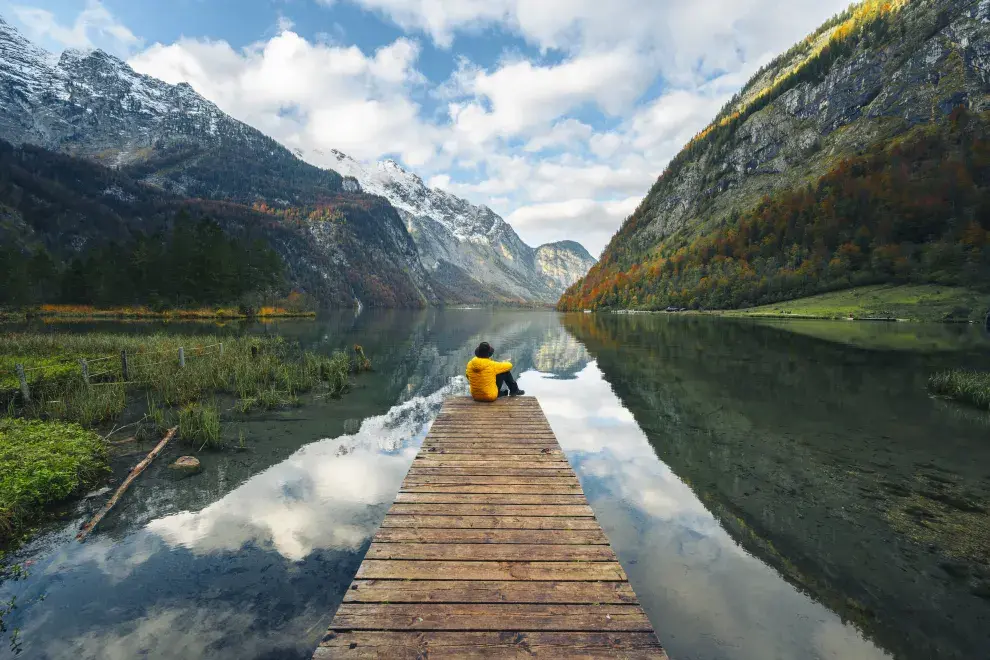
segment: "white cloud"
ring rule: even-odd
[[[622,200],[603,202],[587,198],[573,198],[565,201],[522,206],[514,211],[505,219],[533,244],[545,243],[570,234],[576,227],[580,227],[582,243],[596,257],[624,219],[629,216],[641,200],[641,196],[633,196]]]
[[[430,160],[436,148],[438,129],[420,120],[420,107],[410,99],[410,89],[423,83],[423,77],[415,68],[420,46],[414,41],[402,37],[368,55],[356,47],[310,42],[287,28],[271,39],[237,51],[226,42],[183,39],[171,45],[156,44],[129,59],[134,69],[172,83],[187,82],[229,114],[256,127],[288,145],[309,152],[337,148],[359,158],[376,158],[385,153],[396,153],[407,163],[414,166]]]
[[[279,15],[274,36],[241,49],[222,41],[183,39],[171,44],[155,44],[130,58],[135,69],[174,82],[187,82],[227,112],[305,154],[312,163],[331,165],[323,155],[333,147],[365,161],[394,155],[436,186],[489,206],[506,216],[530,243],[572,238],[597,253],[671,159],[762,63],[812,30],[822,19],[844,7],[847,0],[799,0],[783,4],[769,0],[613,0],[319,0],[326,5],[347,2],[381,14],[409,33],[370,53],[346,43],[344,27],[334,24],[334,36],[301,37],[288,15]],[[77,47],[113,37],[123,50],[133,50],[139,39],[118,23],[97,0],[93,0],[72,26],[60,26],[49,11],[21,7],[17,18],[35,32]],[[486,68],[470,60],[458,35],[487,40],[494,34],[513,32],[547,56],[529,59],[516,50]],[[419,70],[420,33],[457,59],[457,68],[447,81],[427,80]]]
[[[594,131],[591,126],[573,118],[569,118],[555,123],[550,130],[543,134],[535,136],[525,145],[524,150],[528,152],[538,152],[552,148],[577,147],[580,143],[585,142],[591,137]]]
[[[51,11],[34,7],[18,5],[11,7],[11,11],[32,39],[53,44],[61,48],[70,48],[83,49],[100,48],[115,54],[126,54],[141,44],[141,40],[125,26],[116,20],[99,0],[88,0],[85,8],[78,16],[72,25],[62,25]]]

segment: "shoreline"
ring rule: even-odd
[[[37,319],[56,322],[62,321],[139,320],[156,321],[160,320],[171,321],[260,320],[286,318],[315,318],[318,314],[314,311],[292,311],[282,308],[264,307],[255,313],[243,312],[236,308],[224,307],[156,311],[146,307],[132,307],[101,309],[89,306],[45,305],[40,308],[26,311],[0,311],[0,322],[23,322]]]

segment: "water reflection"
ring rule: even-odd
[[[203,455],[204,473],[179,482],[169,479],[162,460],[147,472],[89,542],[79,546],[71,535],[101,499],[81,502],[67,523],[49,530],[22,553],[32,563],[29,579],[0,586],[0,599],[16,595],[22,604],[8,622],[22,629],[24,658],[306,658],[313,652],[445,395],[463,392],[463,366],[480,340],[492,341],[501,357],[512,359],[522,387],[538,397],[665,646],[675,659],[885,658],[865,634],[901,658],[985,656],[986,602],[968,592],[970,581],[946,579],[936,563],[950,554],[974,581],[982,564],[965,554],[973,538],[957,535],[931,553],[912,536],[911,520],[894,517],[918,494],[915,473],[948,475],[941,491],[925,481],[927,493],[964,492],[971,502],[985,502],[984,468],[986,455],[972,446],[981,418],[923,396],[923,379],[932,366],[984,359],[984,354],[940,352],[938,357],[868,352],[777,329],[705,319],[685,324],[630,317],[564,318],[550,312],[434,311],[343,314],[319,321],[225,328],[230,332],[275,332],[325,351],[362,343],[376,365],[343,400],[244,421],[249,451]],[[948,430],[950,436],[933,448],[929,435]],[[904,461],[891,457],[890,438],[896,438]],[[881,504],[861,505],[877,492],[884,494]],[[952,621],[936,615],[939,608],[950,608]],[[965,595],[970,611],[956,610]]]
[[[990,550],[986,513],[990,500],[990,450],[984,425],[925,394],[925,380],[934,369],[987,363],[987,352],[962,351],[909,353],[859,350],[779,328],[704,319],[585,317],[568,317],[566,326],[586,344],[602,372],[659,457],[685,482],[735,541],[790,582],[861,629],[899,658],[987,658],[990,609],[984,595]],[[829,657],[820,644],[795,654],[784,647],[741,650],[742,639],[730,631],[720,639],[717,630],[735,622],[743,639],[757,639],[759,630],[773,630],[768,639],[804,636],[803,622],[772,605],[794,599],[768,593],[784,587],[772,580],[755,580],[731,598],[723,589],[703,600],[687,589],[677,595],[695,620],[716,609],[711,601],[729,602],[733,613],[704,626],[733,651],[705,657]],[[717,574],[724,588],[745,583],[747,571],[738,564],[726,572],[724,555],[701,571],[691,570],[690,589],[698,589]],[[832,622],[810,636],[831,647],[845,647]],[[690,567],[707,554],[695,548],[665,566]],[[658,575],[652,595],[678,584],[676,577]],[[650,524],[644,538],[668,533],[671,526]],[[776,623],[753,619],[755,611],[772,616]],[[677,617],[683,613],[665,605],[663,615]],[[623,480],[637,472],[622,469]]]

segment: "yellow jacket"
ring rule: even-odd
[[[513,365],[509,362],[497,362],[487,358],[481,358],[475,357],[467,363],[466,374],[469,381],[471,394],[476,401],[494,401],[499,397],[495,379],[496,375],[510,371]]]

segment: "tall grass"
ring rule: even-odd
[[[220,409],[214,401],[209,403],[190,403],[179,409],[178,418],[178,433],[180,440],[197,446],[201,449],[206,446],[217,447],[222,445],[221,434]]]
[[[164,335],[138,336],[103,334],[16,333],[0,335],[0,404],[16,403],[19,414],[26,417],[75,421],[89,426],[116,418],[126,408],[128,395],[138,391],[149,403],[149,414],[162,415],[151,408],[177,408],[221,393],[241,398],[241,409],[281,407],[297,403],[299,394],[318,390],[336,398],[347,389],[352,365],[350,358],[341,353],[328,356],[306,351],[277,337],[229,337]],[[31,404],[21,401],[14,363],[24,364],[32,392]],[[78,361],[85,357],[89,363],[90,385],[85,384]],[[122,349],[128,352],[128,381],[124,383],[120,355]],[[179,366],[179,347],[184,349],[185,367]]]
[[[928,387],[931,392],[973,405],[984,410],[990,410],[990,373],[962,369],[936,373],[930,377]]]

